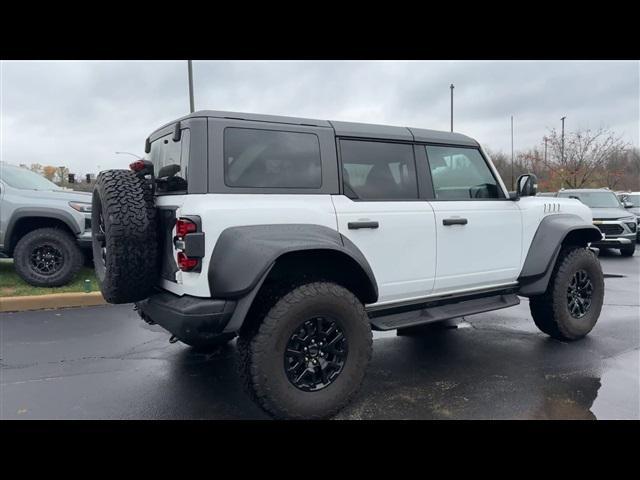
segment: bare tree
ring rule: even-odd
[[[601,128],[594,132],[590,130],[580,130],[568,133],[563,142],[561,137],[555,129],[551,130],[548,137],[549,154],[545,165],[556,175],[560,177],[564,186],[571,188],[582,188],[587,186],[596,173],[604,170],[609,159],[618,155],[623,155],[629,145],[620,137],[610,130]]]

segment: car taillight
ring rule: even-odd
[[[193,222],[187,219],[181,218],[176,221],[176,235],[181,238],[182,238],[189,233],[193,233],[197,231],[197,225]]]
[[[180,270],[185,271],[193,271],[199,267],[200,255],[188,256],[187,253],[187,245],[188,241],[185,237],[190,234],[196,234],[198,231],[198,224],[188,218],[179,218],[176,222],[176,236],[174,240],[174,244],[178,250],[177,255],[177,264]]]
[[[197,267],[198,263],[198,258],[192,258],[188,257],[182,252],[177,252],[177,263],[180,270],[185,271],[190,271]]]

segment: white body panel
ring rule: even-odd
[[[437,261],[434,293],[443,293],[451,290],[472,289],[515,282],[521,269],[522,243],[522,215],[517,203],[512,201],[500,200],[496,201],[449,201],[431,202],[435,214],[437,242]],[[465,225],[443,225],[443,219],[464,218],[469,222]]]
[[[202,230],[205,234],[205,255],[202,261],[201,272],[177,272],[176,277],[177,283],[161,280],[162,287],[178,295],[186,294],[199,297],[210,297],[210,292],[207,274],[210,259],[217,240],[222,231],[230,227],[237,226],[275,224],[315,224],[337,229],[335,212],[330,195],[295,195],[261,194],[192,194],[188,195],[170,195],[158,197],[157,205],[178,206],[176,217],[187,215],[199,215],[202,222]]]
[[[378,283],[379,295],[378,303],[397,301],[429,294],[433,288],[436,269],[436,230],[433,210],[427,201],[354,201],[343,195],[332,196],[337,215],[339,232],[353,242],[362,252],[367,259]],[[348,229],[348,222],[377,221],[380,228],[352,230]]]
[[[177,206],[176,216],[200,215],[205,236],[205,252],[201,272],[176,272],[176,282],[161,280],[160,286],[176,294],[209,297],[210,293],[207,275],[210,258],[220,233],[227,228],[235,226],[297,223],[322,225],[338,231],[353,242],[367,258],[377,280],[379,291],[378,304],[392,303],[438,295],[516,283],[539,223],[545,215],[568,213],[579,215],[588,224],[592,223],[591,211],[578,200],[542,197],[526,197],[516,201],[461,201],[431,202],[425,201],[355,202],[342,195],[218,194],[159,196],[156,202],[160,206]],[[348,230],[348,221],[379,221],[379,229]],[[442,219],[456,217],[468,218],[468,225],[443,226]]]

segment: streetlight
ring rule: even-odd
[[[194,113],[195,108],[194,105],[193,83],[193,81],[192,60],[188,60],[188,71],[189,89],[190,109],[190,113]]]
[[[450,120],[451,124],[450,128],[452,133],[453,131],[453,101],[454,87],[455,89],[454,84],[451,84],[450,87],[451,92],[450,97],[450,101],[451,105],[450,110],[451,108],[450,115]]]
[[[115,154],[124,154],[131,155],[140,160],[142,159],[142,158],[135,154],[128,152],[120,152],[116,151]]]
[[[564,159],[565,139],[565,132],[564,134],[565,128],[565,122],[566,116],[561,117],[562,124],[561,145],[561,163],[564,163]]]
[[[511,184],[513,190],[514,188],[514,147],[513,126],[513,114],[511,117]]]

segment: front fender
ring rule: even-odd
[[[602,235],[599,229],[592,224],[586,223],[584,219],[574,214],[558,214],[545,216],[540,223],[534,236],[518,280],[520,284],[519,295],[526,296],[538,295],[545,292],[559,253],[563,244],[569,241],[575,244],[585,246],[590,243],[601,239]]]

